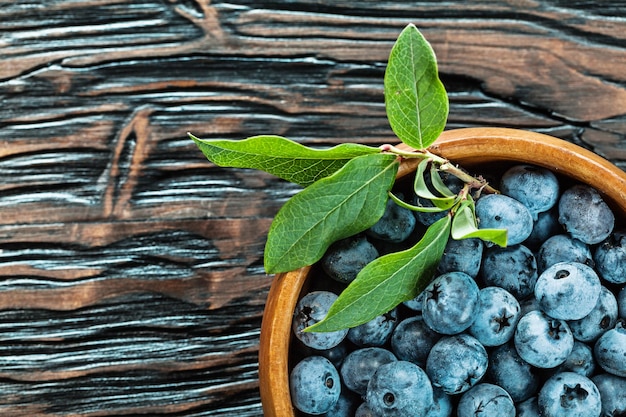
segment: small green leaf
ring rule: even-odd
[[[478,229],[474,209],[474,203],[472,199],[464,200],[455,213],[452,223],[451,234],[452,238],[457,240],[471,238],[479,238],[485,241],[491,242],[502,247],[506,247],[507,243],[507,231],[504,229]]]
[[[431,177],[431,181],[435,189],[440,192],[442,196],[449,197],[455,196],[455,195],[442,180],[438,170],[437,166],[433,163],[430,170]]]
[[[399,164],[395,155],[378,153],[353,158],[337,172],[314,183],[288,200],[274,218],[268,234],[268,238],[265,250],[265,268],[268,273],[287,272],[318,261],[332,243],[367,229],[382,217],[388,198],[387,194],[393,185]]]
[[[401,207],[414,211],[421,212],[441,212],[447,210],[438,207],[434,207],[418,206],[412,205],[403,201],[393,194],[389,193],[390,198],[397,204]]]
[[[431,46],[414,25],[408,25],[401,33],[391,51],[384,79],[385,100],[387,116],[392,129],[402,142],[416,149],[424,149],[433,143],[444,129],[448,114],[449,105],[446,91],[438,76],[438,69],[435,55]]]
[[[426,158],[418,164],[415,175],[414,190],[419,197],[430,200],[441,212],[451,208],[456,203],[457,199],[455,195],[451,193],[449,196],[440,197],[432,193],[425,180],[425,175],[429,162]]]
[[[323,320],[308,328],[307,331],[325,332],[338,330],[362,324],[390,310],[402,302],[415,297],[428,285],[440,260],[449,237],[451,220],[448,215],[429,226],[422,239],[414,246],[407,250],[386,255],[377,259],[370,263],[358,274],[356,278],[341,294],[331,307],[327,315]]]
[[[338,170],[351,159],[358,156],[381,152],[378,148],[358,144],[346,143],[327,149],[313,149],[283,137],[271,135],[256,136],[241,140],[200,139],[190,134],[188,134],[207,158],[218,166],[256,169],[264,171],[286,180],[306,187],[319,179],[330,175]]]

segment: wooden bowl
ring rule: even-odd
[[[542,134],[514,129],[494,128],[468,128],[445,131],[431,148],[431,151],[469,169],[487,163],[530,163],[546,167],[561,175],[595,187],[616,212],[616,218],[621,220],[626,212],[626,173],[596,154],[571,143]],[[260,392],[265,417],[292,417],[296,415],[291,403],[288,378],[292,315],[311,267],[306,267],[293,271],[276,275],[270,289],[264,312],[260,340],[259,365]],[[398,177],[404,176],[415,170],[417,163],[415,159],[403,163],[398,172]]]

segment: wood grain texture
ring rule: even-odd
[[[315,147],[348,141],[372,144],[395,141],[385,118],[382,82],[388,52],[400,29],[413,21],[432,43],[452,103],[448,127],[503,126],[540,131],[581,144],[626,169],[626,2],[506,0],[433,2],[297,0],[212,2],[208,0],[49,0],[44,2],[0,0],[0,369],[0,414],[14,416],[104,416],[108,415],[261,416],[256,359],[261,316],[271,278],[261,270],[264,238],[274,213],[298,189],[267,175],[241,170],[225,170],[211,165],[185,136],[188,130],[201,137],[236,139],[263,133],[281,134]]]

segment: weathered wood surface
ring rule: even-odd
[[[449,127],[494,125],[530,129],[555,135],[585,146],[626,168],[626,4],[622,1],[517,0],[426,2],[298,0],[211,2],[207,0],[48,0],[39,2],[0,0],[0,414],[8,416],[103,416],[108,415],[261,416],[257,376],[258,337],[264,302],[271,280],[261,270],[264,237],[275,211],[297,189],[269,176],[243,170],[223,170],[210,165],[184,134],[190,131],[201,137],[239,138],[262,133],[281,134],[308,144],[328,145],[347,140],[375,144],[394,140],[386,121],[382,96],[382,79],[387,55],[395,37],[408,21],[416,23],[433,44],[451,101]]]

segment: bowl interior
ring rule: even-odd
[[[626,173],[596,154],[571,143],[539,133],[500,128],[469,128],[445,131],[429,150],[469,170],[479,167],[505,167],[514,163],[529,163],[549,168],[562,177],[595,186],[616,213],[616,220],[622,223],[626,209]],[[269,293],[262,323],[259,358],[259,369],[260,391],[265,417],[292,417],[296,415],[291,403],[289,391],[288,373],[290,368],[289,353],[291,342],[291,328],[292,314],[300,295],[304,293],[311,267],[276,275]],[[405,160],[399,169],[398,177],[406,176],[415,170],[418,160]]]

